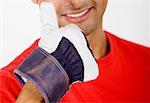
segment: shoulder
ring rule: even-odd
[[[128,52],[136,53],[138,56],[138,54],[141,55],[145,55],[149,56],[150,59],[150,48],[136,43],[126,40],[115,35],[111,33],[107,32],[106,32],[108,39],[111,39],[108,41],[111,41],[111,45],[113,45],[115,49],[120,49],[127,53]]]
[[[143,68],[147,68],[150,73],[149,69],[150,71],[149,67],[150,65],[149,60],[150,62],[150,48],[148,47],[143,46],[132,42],[121,38],[114,35],[108,32],[107,33],[107,37],[109,41],[111,51],[113,51],[113,59],[118,60],[116,61],[121,61],[121,63],[124,63],[129,65],[129,63],[131,67],[131,62],[135,67],[135,65]]]

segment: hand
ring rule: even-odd
[[[55,9],[52,3],[41,2],[40,6],[41,10],[41,18],[42,26],[41,39],[39,42],[38,48],[34,51],[32,53],[18,68],[15,72],[20,75],[23,76],[32,82],[37,88],[40,92],[42,96],[43,96],[46,103],[52,102],[56,102],[66,93],[68,89],[70,84],[71,84],[75,81],[87,81],[95,79],[98,75],[98,67],[94,57],[93,56],[88,46],[87,40],[85,38],[82,30],[75,25],[73,24],[68,25],[64,27],[59,28],[57,20],[57,17]]]
[[[23,87],[21,92],[18,97],[16,101],[16,103],[45,103],[44,100],[44,99],[39,92],[35,86],[29,81],[27,81],[25,85]]]

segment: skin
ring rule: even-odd
[[[68,24],[73,23],[80,27],[84,32],[90,46],[94,56],[96,59],[100,58],[104,56],[108,53],[109,50],[106,36],[102,28],[102,22],[103,14],[104,14],[107,3],[107,0],[32,0],[35,4],[39,4],[44,1],[48,2],[52,2],[54,4],[57,14],[59,27],[64,26]],[[17,102],[15,103],[44,103],[43,98],[35,87],[30,82],[26,82],[26,83],[23,88],[17,99]],[[92,8],[91,9],[87,18],[83,20],[80,20],[76,22],[73,22],[67,19],[68,18],[64,16],[64,14],[69,13],[78,13],[88,8]],[[32,95],[33,94],[35,95]]]
[[[33,84],[29,81],[28,80],[24,86],[23,86],[22,90],[19,95],[16,101],[16,103],[45,103],[43,98],[40,93]]]

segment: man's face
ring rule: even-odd
[[[108,0],[45,0],[47,1],[51,1],[54,5],[55,6],[58,18],[58,22],[60,27],[68,24],[73,23],[79,26],[85,33],[85,34],[89,34],[91,33],[100,27],[101,27],[102,21],[102,17],[106,7],[107,1]]]

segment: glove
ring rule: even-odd
[[[86,81],[94,79],[98,76],[98,67],[96,62],[90,50],[82,30],[75,25],[73,24],[68,25],[64,27],[59,28],[57,20],[57,17],[55,9],[53,5],[54,4],[44,2],[40,5],[41,13],[41,18],[42,26],[41,39],[38,46],[21,64],[15,71],[15,73],[26,78],[32,82],[37,88],[43,96],[46,103],[54,103],[59,101],[62,96],[66,93],[68,89],[70,84],[71,84],[75,81]]]

